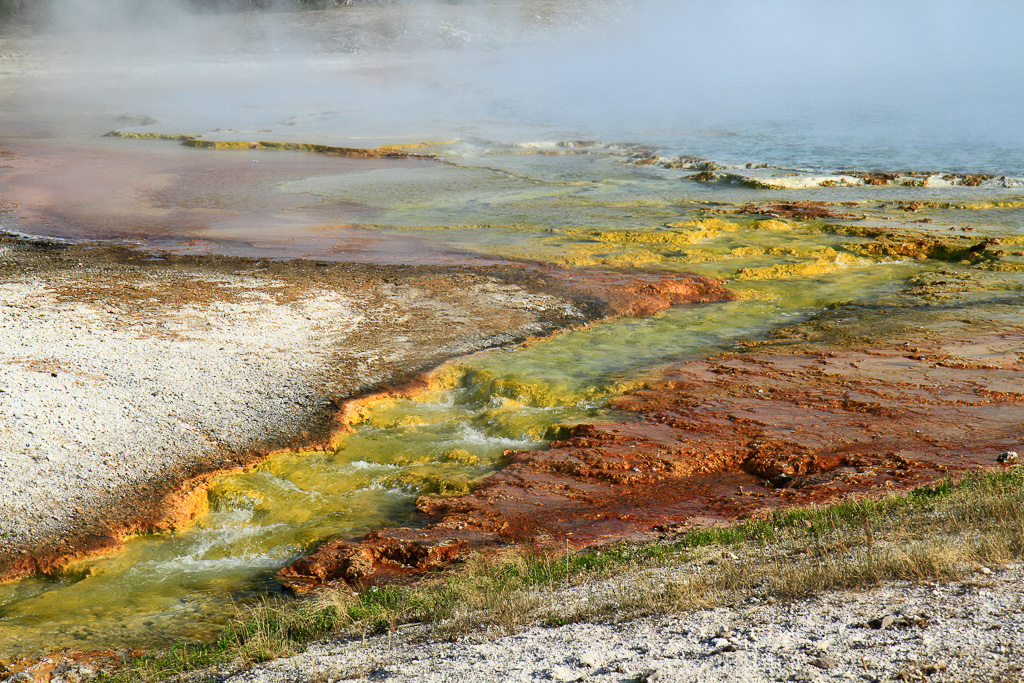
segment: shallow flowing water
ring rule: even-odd
[[[232,605],[277,589],[274,572],[327,538],[357,536],[381,526],[415,524],[413,504],[419,495],[457,495],[500,466],[506,450],[541,448],[566,425],[605,418],[604,401],[657,375],[663,365],[728,349],[838,301],[882,298],[922,271],[969,266],[871,253],[869,229],[886,228],[922,238],[966,234],[999,237],[1011,253],[1023,243],[1024,203],[1020,98],[993,98],[982,120],[1007,124],[997,132],[959,104],[939,110],[928,108],[1015,81],[1017,70],[954,82],[953,94],[930,92],[919,104],[893,105],[900,81],[884,71],[875,90],[857,81],[851,92],[885,94],[859,103],[852,95],[811,105],[804,93],[767,67],[783,68],[779,56],[760,66],[729,51],[736,37],[721,37],[718,66],[701,68],[693,42],[685,59],[668,60],[663,47],[695,36],[692,22],[733,29],[765,50],[753,28],[762,12],[750,3],[729,3],[733,16],[694,2],[669,14],[680,30],[673,43],[650,11],[659,3],[551,2],[515,4],[515,11],[484,3],[421,7],[418,15],[391,8],[243,17],[209,16],[195,22],[184,64],[172,37],[158,37],[147,60],[127,62],[113,43],[56,53],[49,49],[69,28],[0,38],[0,149],[14,151],[0,173],[0,229],[70,239],[102,239],[173,251],[386,262],[479,263],[523,259],[574,267],[692,272],[726,278],[740,301],[679,308],[655,317],[609,321],[510,350],[485,352],[438,369],[431,390],[411,399],[388,399],[372,404],[335,451],[276,454],[251,472],[221,477],[210,489],[211,511],[185,530],[132,539],[118,555],[75,563],[62,574],[0,585],[0,657],[65,647],[159,646],[180,638],[208,638],[232,613]],[[386,143],[431,141],[417,151],[437,155],[435,160],[337,158],[262,149],[219,151],[184,148],[174,141],[99,138],[110,129],[197,135],[209,140],[285,140],[371,147]],[[825,173],[892,170],[935,171],[930,186],[842,186],[814,181]],[[783,220],[740,210],[772,200],[828,202],[848,216],[836,222]],[[669,162],[684,154],[712,160],[722,176],[703,183]],[[976,187],[939,182],[946,172],[997,174]],[[616,67],[600,56],[609,37],[623,41],[625,66]],[[738,89],[767,76],[747,100],[715,79],[738,74]],[[842,90],[843,70],[831,57],[823,67],[831,92]],[[787,47],[789,57],[811,57],[823,38],[812,35],[803,47]],[[778,11],[801,16],[806,4],[793,1]],[[900,9],[888,17],[899,26],[910,21]]]
[[[436,388],[412,399],[383,399],[369,406],[352,434],[344,436],[335,451],[276,454],[250,472],[222,477],[210,488],[211,511],[185,530],[135,538],[117,555],[75,563],[58,577],[40,577],[0,586],[0,652],[26,653],[54,647],[97,648],[126,645],[153,647],[185,637],[208,637],[234,612],[231,604],[276,590],[275,571],[329,537],[356,537],[381,526],[416,524],[413,503],[419,495],[456,495],[468,491],[473,482],[501,465],[506,450],[542,447],[566,425],[606,418],[603,401],[643,382],[661,365],[684,356],[704,356],[760,334],[778,320],[809,315],[833,298],[891,289],[892,268],[908,273],[917,268],[898,264],[862,269],[834,279],[830,294],[808,292],[785,301],[744,301],[674,309],[660,316],[608,322],[515,349],[486,352],[445,366],[433,376]]]

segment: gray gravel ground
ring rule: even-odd
[[[1023,567],[1017,564],[1001,571],[977,574],[969,581],[930,585],[896,583],[863,592],[836,592],[792,603],[767,603],[759,601],[676,616],[661,616],[614,623],[580,623],[555,628],[535,627],[520,633],[491,639],[471,635],[453,642],[430,640],[421,626],[364,640],[318,643],[299,656],[278,660],[226,678],[227,683],[370,681],[409,682],[572,681],[822,681],[1021,681],[1024,668]]]

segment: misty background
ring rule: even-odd
[[[733,163],[762,162],[811,168],[866,168],[1021,173],[1024,166],[1023,46],[1018,36],[1024,5],[1007,2],[930,1],[825,3],[815,0],[508,0],[504,2],[372,2],[304,12],[281,6],[259,11],[211,12],[188,0],[61,0],[28,21],[9,25],[0,39],[0,135],[100,135],[110,128],[335,143],[461,139],[487,144],[584,139],[657,145],[669,153],[688,153]]]

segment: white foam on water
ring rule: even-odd
[[[400,466],[389,463],[385,463],[373,462],[365,460],[356,460],[347,464],[343,469],[364,470],[383,470],[383,471],[400,469]]]
[[[456,433],[453,443],[461,443],[479,446],[488,446],[498,448],[510,448],[525,449],[536,446],[545,442],[528,439],[520,439],[490,435],[485,431],[467,423],[462,423]]]
[[[376,491],[379,496],[391,498],[395,500],[413,500],[418,497],[418,494],[413,494],[399,487],[388,487],[381,483],[375,481],[363,489]]]
[[[181,574],[223,574],[234,570],[269,569],[279,568],[295,554],[296,550],[293,546],[289,552],[276,556],[260,553],[243,553],[229,557],[209,558],[200,558],[192,556],[181,556],[171,560],[139,567],[140,573],[160,578],[154,581],[158,583],[173,578],[177,580]]]

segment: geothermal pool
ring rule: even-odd
[[[697,3],[548,2],[338,8],[319,12],[197,16],[174,11],[182,32],[106,22],[12,30],[0,39],[0,228],[8,233],[74,241],[114,242],[145,250],[264,258],[471,265],[524,262],[588,269],[692,273],[724,278],[738,300],[676,308],[655,316],[604,321],[517,348],[483,352],[437,368],[421,395],[373,402],[334,449],[276,454],[248,472],[221,477],[209,488],[210,511],[184,530],[133,538],[119,554],[73,563],[59,573],[0,585],[0,658],[58,648],[158,647],[182,638],[209,638],[233,613],[231,605],[278,591],[277,570],[332,537],[358,537],[377,527],[419,524],[413,505],[418,495],[460,495],[503,464],[506,451],[543,448],[569,425],[612,417],[606,401],[655,377],[669,363],[730,350],[841,301],[883,302],[912,278],[934,273],[1006,272],[1006,290],[1016,292],[1024,265],[1024,194],[1019,101],[992,93],[1015,92],[1016,71],[967,79],[956,58],[941,56],[939,77],[919,65],[897,78],[873,57],[851,71],[826,40],[851,48],[855,32],[832,34],[836,9],[806,13],[806,3],[786,3],[770,18],[753,3]],[[965,19],[949,8],[935,15],[933,31],[902,44],[895,36],[916,17],[894,9],[872,45],[891,48],[892,59],[949,38]],[[312,143],[373,150],[372,159],[267,148],[266,142]],[[755,63],[769,45],[756,27],[771,18],[784,48]],[[969,249],[988,239],[999,239],[999,261]],[[708,33],[718,60],[705,60],[693,41]],[[870,2],[854,24],[869,25],[883,7]],[[797,65],[823,55],[818,69],[801,81]],[[176,136],[222,145],[222,149],[185,147]],[[600,47],[618,39],[622,57],[614,63]],[[917,249],[878,245],[881,233]],[[1018,50],[996,35],[993,50]],[[985,100],[984,114],[963,103]],[[102,137],[113,130],[138,137]]]

